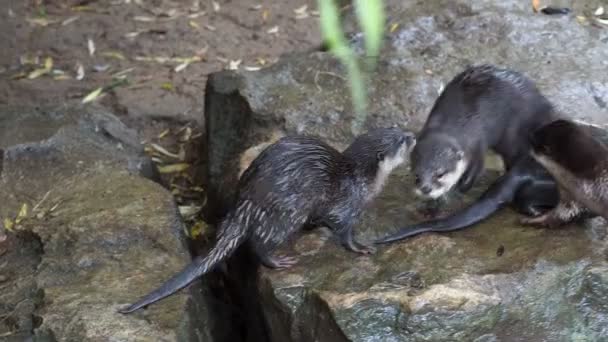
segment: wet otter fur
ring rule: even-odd
[[[424,198],[436,199],[444,195],[456,186],[463,193],[467,191],[474,185],[484,169],[484,156],[489,149],[494,150],[503,160],[506,170],[510,169],[520,156],[528,153],[529,149],[528,134],[533,130],[558,118],[553,106],[541,93],[533,82],[521,73],[491,65],[485,64],[468,67],[453,78],[447,85],[435,102],[424,126],[419,135],[411,156],[412,168],[416,177],[416,193]]]
[[[530,141],[532,148],[531,154],[555,179],[558,184],[560,200],[555,208],[541,216],[530,218],[524,218],[520,221],[526,225],[554,228],[570,222],[595,216],[601,216],[608,221],[608,145],[593,135],[591,129],[567,120],[557,120],[534,131],[530,136]]]
[[[366,205],[380,192],[388,176],[394,168],[404,162],[415,142],[414,134],[397,128],[379,128],[358,136],[350,146],[341,153],[330,146],[314,138],[302,136],[284,137],[263,150],[245,171],[239,180],[235,205],[220,224],[216,244],[207,255],[197,257],[189,265],[158,288],[135,303],[118,311],[125,314],[140,309],[175,293],[231,255],[241,244],[246,244],[267,268],[284,268],[292,266],[297,260],[292,257],[276,257],[271,254],[294,233],[310,223],[321,224],[331,229],[346,249],[354,252],[368,254],[374,249],[357,242],[353,235],[353,228]]]

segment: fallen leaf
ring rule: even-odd
[[[80,18],[80,16],[72,16],[62,21],[61,24],[62,26],[66,26],[74,22]]]
[[[242,60],[238,59],[240,60],[232,60],[229,62],[229,66],[228,69],[231,70],[237,70],[242,61]]]
[[[45,65],[44,63],[45,69],[46,69],[50,71],[52,69],[53,65],[53,59],[51,57],[47,57],[45,60]]]
[[[203,25],[206,26],[204,27],[211,31],[216,31],[216,28],[214,26],[207,24]]]
[[[77,12],[90,11],[94,11],[94,9],[92,7],[88,6],[74,6],[70,8],[72,9],[72,10]]]
[[[45,18],[25,18],[27,19],[25,20],[31,24],[37,25],[45,27],[51,24],[57,23],[59,21],[57,20],[49,20]]]
[[[101,95],[103,91],[103,87],[99,87],[90,93],[82,100],[82,104],[86,104],[87,103],[95,100]]]
[[[13,10],[11,9],[13,8],[9,8],[8,11],[8,16],[12,18],[13,17],[15,17],[15,14]]]
[[[7,230],[12,232],[13,231],[14,223],[11,219],[5,218],[3,221],[4,228]]]
[[[391,25],[389,31],[391,33],[392,33],[399,27],[399,23],[394,23],[392,24]]]
[[[28,211],[28,207],[27,203],[23,203],[18,214],[16,220],[15,218],[15,223],[18,224],[24,219],[27,217]]]
[[[608,19],[597,18],[596,20],[601,23],[605,25],[608,25]]]
[[[130,32],[125,34],[124,37],[127,38],[134,38],[136,37],[140,34],[146,31],[136,31],[134,32]]]
[[[178,209],[183,217],[189,218],[194,216],[200,212],[201,208],[202,207],[198,206],[189,205],[187,206],[178,206]]]
[[[108,64],[105,64],[101,65],[95,65],[93,66],[93,70],[96,72],[103,72],[107,71],[110,67],[110,65]]]
[[[123,54],[119,52],[113,51],[107,51],[100,54],[103,56],[113,58],[120,60],[125,60],[125,58]]]
[[[85,75],[84,67],[80,62],[78,63],[77,64],[77,74],[76,79],[80,81],[81,80],[83,79]]]
[[[173,91],[174,89],[174,88],[173,84],[169,82],[166,82],[161,85],[162,90],[163,89],[169,91]]]
[[[158,139],[161,139],[168,135],[170,131],[170,129],[167,129],[165,130],[158,135]]]
[[[304,5],[298,8],[294,9],[294,13],[297,14],[303,13],[307,12],[308,5]]]
[[[176,164],[172,164],[161,166],[158,167],[158,171],[163,174],[170,173],[175,173],[182,172],[186,170],[190,167],[190,165],[185,163],[178,163]]]
[[[151,148],[164,155],[175,159],[180,159],[180,157],[178,154],[172,153],[167,150],[161,146],[157,144],[152,143],[151,145],[150,143]]]
[[[279,26],[275,26],[271,28],[266,32],[269,34],[277,34],[279,31]]]
[[[261,67],[253,66],[244,66],[244,69],[248,71],[256,71],[261,69]]]
[[[214,1],[212,2],[213,8],[213,10],[216,12],[220,11],[220,6],[218,2]]]
[[[260,10],[262,8],[262,4],[258,4],[250,6],[250,9],[253,10]]]
[[[190,237],[194,239],[203,234],[203,230],[206,225],[203,221],[199,221],[195,225],[194,224],[190,230]]]
[[[594,13],[594,15],[598,16],[602,16],[600,15],[604,14],[604,10],[603,6],[599,6],[601,7],[598,7]]]
[[[28,75],[28,79],[34,79],[51,72],[53,65],[53,60],[51,57],[47,57],[45,60],[44,64],[44,68],[37,69],[33,71]]]
[[[202,12],[193,13],[188,15],[187,17],[190,19],[195,19],[205,15],[207,13],[204,11],[200,11]]]
[[[88,37],[87,43],[88,49],[90,56],[93,56],[95,52],[95,44],[93,40],[89,38]]]
[[[191,26],[193,28],[199,29],[200,27],[195,21],[191,20],[189,22],[189,26]]]
[[[270,10],[266,9],[262,12],[262,18],[264,22],[266,22],[269,16],[269,11]]]
[[[152,17],[140,16],[136,16],[133,18],[135,21],[146,22],[152,22],[156,21],[156,19]]]

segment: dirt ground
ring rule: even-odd
[[[72,0],[68,1],[46,0],[0,0],[0,80],[0,104],[22,105],[42,105],[68,103],[78,104],[90,93],[100,87],[114,86],[94,101],[109,108],[149,136],[147,119],[168,119],[181,122],[192,120],[202,123],[204,91],[207,74],[226,68],[259,68],[274,63],[282,53],[314,48],[320,42],[316,1],[312,0],[214,0],[186,0],[180,1],[158,0]],[[52,67],[44,74],[45,62],[49,56],[52,60]],[[116,75],[126,77],[123,81],[116,79]]]
[[[65,0],[0,0],[0,106],[41,107],[62,105],[83,106],[99,105],[109,109],[129,126],[138,130],[149,153],[167,171],[161,175],[176,196],[179,205],[198,204],[205,201],[200,179],[195,179],[201,169],[200,152],[204,122],[203,111],[205,85],[208,74],[223,69],[238,68],[257,69],[273,64],[284,53],[311,49],[320,46],[316,0],[181,0]],[[83,104],[83,100],[102,87],[102,92],[90,102]]]

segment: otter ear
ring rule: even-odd
[[[457,149],[454,148],[455,155],[456,155],[459,160],[462,160],[464,157],[464,151]]]
[[[377,152],[377,155],[376,156],[378,161],[382,161],[383,160],[385,156],[383,152]]]

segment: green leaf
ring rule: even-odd
[[[381,0],[355,0],[355,9],[359,23],[363,31],[367,57],[373,57],[372,61],[375,63],[375,59],[378,57],[380,49],[382,45],[385,21],[385,17],[383,3]]]
[[[321,33],[329,48],[331,50],[337,47],[346,45],[343,33],[340,26],[340,14],[338,9],[333,0],[318,0],[320,16]]]

